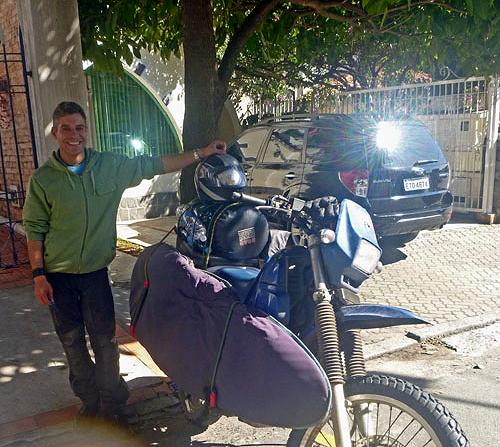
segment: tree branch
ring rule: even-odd
[[[260,23],[264,21],[265,19],[282,0],[264,0],[258,4],[255,8],[246,18],[238,30],[234,34],[229,42],[219,66],[218,73],[219,80],[225,84],[228,82],[234,70],[238,56],[247,41]]]
[[[344,2],[323,2],[319,0],[290,0],[290,3],[305,7],[311,9],[315,11],[320,15],[331,19],[348,23],[355,25],[356,20],[348,16],[343,15],[335,13],[330,11],[331,8],[337,7],[351,10],[351,12],[354,12],[352,8],[346,8]],[[359,11],[355,12],[358,13],[359,16]]]

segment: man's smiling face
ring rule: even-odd
[[[57,141],[59,145],[61,158],[68,164],[73,164],[81,162],[83,159],[81,156],[84,152],[87,136],[87,128],[85,119],[78,113],[73,114],[64,115],[55,122],[51,132],[54,137]]]

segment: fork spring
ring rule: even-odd
[[[363,350],[363,346],[360,332],[359,330],[345,332],[343,335],[343,346],[345,362],[348,376],[353,377],[366,376],[366,370]]]
[[[331,384],[344,384],[342,363],[340,354],[336,318],[335,314],[330,302],[325,300],[316,303],[316,317],[318,332],[318,340],[322,357],[323,367]]]

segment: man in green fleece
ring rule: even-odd
[[[30,261],[33,271],[35,296],[40,303],[49,306],[56,331],[65,351],[69,366],[69,380],[73,391],[83,402],[79,415],[83,417],[101,416],[111,420],[119,420],[121,409],[129,395],[127,386],[119,372],[119,356],[115,335],[115,319],[113,298],[108,278],[108,266],[115,256],[117,209],[124,190],[156,175],[176,171],[213,154],[226,152],[225,142],[217,140],[205,147],[180,154],[157,157],[140,156],[131,159],[114,153],[99,152],[86,148],[87,130],[86,116],[82,108],[74,102],[61,102],[54,111],[52,133],[59,146],[48,161],[32,175],[23,212]],[[86,345],[85,328],[88,334],[95,357],[95,364],[91,359]]]

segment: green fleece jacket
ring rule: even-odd
[[[43,240],[45,269],[49,272],[84,273],[95,271],[109,265],[115,256],[116,236],[116,216],[122,193],[126,188],[138,185],[142,180],[151,178],[155,175],[163,173],[161,158],[143,156],[131,158],[108,152],[97,152],[91,149],[85,149],[87,163],[82,175],[73,174],[60,160],[56,151],[44,165],[35,171],[31,178],[23,211],[24,224],[28,240]]]

